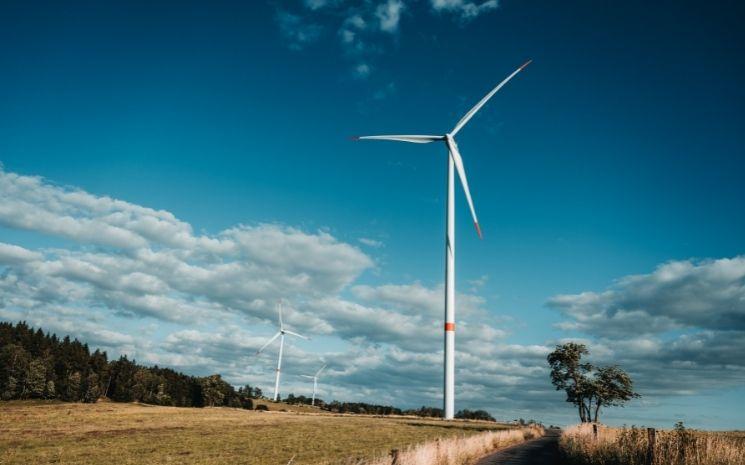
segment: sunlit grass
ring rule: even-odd
[[[24,402],[0,402],[0,464],[68,463],[75,464],[220,464],[224,463],[258,465],[285,464],[294,456],[294,464],[332,464],[361,459],[372,459],[388,453],[393,448],[404,449],[410,445],[442,438],[474,435],[485,431],[503,429],[508,426],[485,422],[446,421],[399,417],[395,418],[270,411],[263,412],[224,408],[196,409],[113,403],[84,404]]]

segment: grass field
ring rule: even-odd
[[[285,464],[294,456],[296,465],[351,463],[357,458],[376,458],[392,449],[439,438],[468,435],[488,430],[505,429],[506,425],[482,422],[427,420],[403,417],[391,418],[272,411],[262,412],[223,408],[196,409],[113,403],[81,404],[60,403],[0,402],[0,464],[72,463],[77,464],[247,464],[256,465]]]

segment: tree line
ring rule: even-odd
[[[61,339],[56,336],[31,327],[24,322],[14,324],[2,322],[0,326],[0,396],[3,400],[20,399],[54,399],[73,402],[94,402],[103,396],[117,402],[140,402],[149,404],[186,407],[225,406],[244,408],[253,408],[252,399],[261,394],[260,390],[247,386],[236,390],[218,374],[204,377],[189,376],[171,369],[156,366],[148,367],[141,365],[123,355],[117,360],[109,361],[106,353],[97,349],[91,353],[88,345],[68,336]]]
[[[443,415],[443,410],[439,408],[423,406],[417,409],[402,409],[388,405],[380,405],[361,402],[340,402],[335,400],[330,402],[326,402],[321,399],[315,398],[315,405],[323,410],[335,413],[345,413],[379,415],[407,415],[423,417],[430,417],[441,418]],[[454,418],[463,419],[469,419],[491,421],[497,421],[489,413],[483,410],[471,410],[465,409],[457,412]],[[290,394],[281,401],[290,404],[298,404],[311,405],[311,398],[302,395],[298,396]]]
[[[255,399],[264,399],[262,389],[246,385],[237,389],[222,379],[219,374],[203,377],[190,376],[168,368],[143,366],[125,356],[109,361],[106,352],[97,349],[92,352],[87,344],[66,336],[61,339],[54,334],[44,333],[41,328],[34,329],[25,322],[14,324],[0,321],[0,400],[27,399],[52,399],[71,402],[96,402],[101,396],[117,402],[138,402],[157,405],[187,407],[223,406],[250,409],[254,408]],[[395,407],[358,402],[325,401],[316,398],[315,404],[321,409],[329,412],[383,415],[414,415],[422,417],[442,417],[442,409],[430,407],[404,410]],[[488,412],[481,410],[460,410],[455,418],[495,421]],[[290,395],[283,399],[288,404],[311,404],[311,397]]]

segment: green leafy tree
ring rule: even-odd
[[[489,421],[496,422],[495,418],[487,412],[483,410],[471,410],[465,409],[459,411],[455,414],[455,418],[462,419],[469,419]]]
[[[555,350],[546,357],[551,369],[550,375],[552,383],[557,390],[564,390],[567,396],[566,401],[574,404],[577,408],[581,422],[590,422],[590,411],[586,404],[592,390],[592,386],[588,378],[588,374],[593,368],[592,364],[582,362],[582,356],[590,353],[584,344],[571,342],[561,345],[557,345]]]
[[[626,372],[616,365],[595,368],[592,364],[582,361],[582,357],[589,354],[587,347],[581,344],[571,342],[556,346],[555,350],[548,355],[547,360],[551,368],[551,381],[557,390],[564,390],[567,395],[566,401],[574,404],[577,408],[581,422],[597,422],[601,407],[622,406],[631,399],[640,397],[639,393],[634,392],[632,379]]]
[[[202,393],[204,401],[204,405],[212,407],[222,405],[225,397],[224,390],[224,382],[219,374],[215,374],[201,379]]]
[[[613,366],[600,367],[594,374],[594,378],[590,381],[592,385],[590,404],[592,405],[594,400],[594,414],[593,421],[597,423],[599,412],[601,407],[623,406],[627,402],[634,398],[640,397],[639,394],[633,391],[633,383],[631,377],[623,370],[614,364]]]

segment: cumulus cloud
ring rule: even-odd
[[[712,260],[681,260],[661,264],[651,273],[623,277],[601,292],[588,291],[577,294],[554,296],[547,304],[567,318],[557,326],[561,329],[591,336],[588,341],[597,359],[606,363],[619,363],[635,373],[640,391],[651,395],[690,394],[739,385],[745,382],[745,362],[739,354],[745,353],[745,256]]]
[[[5,225],[73,239],[86,246],[76,249],[52,249],[33,251],[11,244],[0,244],[0,263],[8,266],[0,282],[14,289],[13,296],[41,304],[59,304],[69,301],[71,296],[90,303],[105,303],[108,307],[125,313],[147,315],[165,320],[176,321],[200,316],[217,317],[226,312],[241,312],[260,317],[270,316],[274,301],[281,296],[307,297],[338,292],[374,264],[372,259],[354,246],[341,242],[326,232],[309,233],[294,228],[271,224],[239,226],[211,235],[195,235],[190,225],[177,219],[172,214],[105,197],[99,197],[79,190],[56,186],[39,178],[0,171],[0,191],[5,199],[0,208],[0,221]],[[88,249],[89,244],[101,244],[104,248]],[[33,221],[27,221],[29,212],[33,212]]]
[[[97,196],[75,189],[66,189],[44,182],[40,177],[26,176],[0,171],[0,197],[7,199],[0,204],[0,224],[9,227],[43,232],[89,243],[122,248],[135,248],[144,246],[151,241],[166,245],[182,246],[194,238],[189,225],[176,219],[172,214],[136,205],[104,196]]]
[[[561,295],[553,297],[547,304],[571,318],[571,328],[598,335],[651,334],[679,328],[694,327],[710,329],[730,329],[745,330],[745,257],[738,257],[696,262],[692,261],[673,261],[659,266],[653,273],[624,277],[610,288],[600,293],[589,292],[573,295]]]

